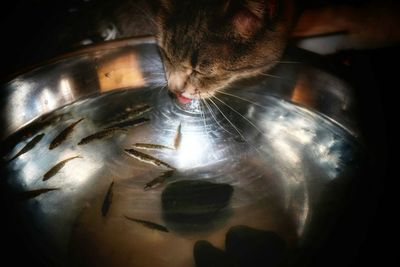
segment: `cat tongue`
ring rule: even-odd
[[[177,98],[182,104],[186,104],[192,101],[192,99],[185,97],[181,94],[177,94]]]

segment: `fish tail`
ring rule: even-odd
[[[84,120],[84,118],[82,118],[80,119],[73,124],[78,124],[80,122]]]
[[[18,154],[14,156],[10,159],[6,161],[6,164],[8,164],[17,158],[19,155]]]
[[[152,184],[151,186],[148,182],[148,184],[146,184],[144,188],[143,187],[144,191],[147,191],[151,189],[152,188]]]
[[[81,139],[81,141],[76,145],[82,145],[86,144],[87,140],[85,138]]]

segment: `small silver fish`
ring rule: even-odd
[[[46,114],[36,119],[27,125],[23,127],[14,134],[6,138],[2,143],[0,148],[1,154],[3,154],[9,151],[17,145],[21,140],[25,140],[36,134],[41,131],[46,127],[52,124],[57,122],[68,114],[57,114],[49,113],[51,114]]]
[[[118,128],[109,128],[95,133],[84,138],[78,143],[78,145],[82,145],[87,144],[95,140],[97,140],[109,137],[113,135],[114,133],[122,131],[122,132],[126,132],[127,131],[126,129]]]
[[[113,188],[114,182],[113,180],[109,186],[108,190],[104,199],[101,211],[103,217],[105,217],[107,215],[112,202],[113,192]]]
[[[21,155],[25,153],[26,153],[32,149],[41,141],[45,134],[42,133],[37,135],[28,142],[17,154],[8,161],[9,162],[13,161],[15,159]]]
[[[60,189],[58,188],[41,188],[43,189],[39,189],[28,191],[18,193],[16,197],[18,199],[16,200],[23,201],[28,200],[36,197],[42,194],[53,191],[58,190]]]
[[[143,124],[151,120],[147,118],[137,118],[137,119],[122,121],[124,122],[119,122],[111,125],[106,128],[106,129],[115,128],[122,128],[135,127]]]
[[[144,103],[140,104],[139,104],[133,107],[127,108],[125,112],[121,113],[114,117],[110,120],[108,120],[108,123],[112,123],[112,122],[116,123],[120,123],[126,121],[126,120],[130,120],[134,118],[136,118],[145,113],[151,110],[153,108],[149,105]]]
[[[152,164],[156,166],[162,166],[175,170],[175,168],[168,164],[154,157],[136,150],[134,149],[125,149],[125,152],[130,156],[143,162]]]
[[[143,143],[135,143],[133,146],[136,148],[144,149],[149,150],[162,150],[166,149],[169,150],[173,150],[175,149],[167,146],[157,144]]]
[[[176,171],[172,170],[171,170],[164,172],[162,175],[157,177],[151,181],[147,183],[146,184],[144,188],[145,191],[152,189],[153,189],[164,183],[166,179],[171,177],[174,173]]]
[[[152,109],[153,108],[149,105],[145,103],[143,103],[139,104],[135,105],[137,106],[131,107],[126,108],[126,110],[129,114],[134,115],[138,115],[136,116],[143,114],[143,113],[148,111]]]
[[[129,220],[140,224],[148,228],[164,232],[169,232],[168,228],[165,227],[165,226],[152,222],[138,219],[126,216],[125,214],[124,216],[125,218]]]
[[[59,170],[63,168],[67,162],[72,160],[76,158],[83,158],[80,156],[75,156],[61,161],[55,165],[43,175],[43,177],[42,181],[44,181],[48,180],[52,177],[57,174]]]
[[[71,124],[58,134],[49,145],[49,149],[51,150],[60,145],[71,133],[77,124],[83,120],[85,119],[83,118],[82,118]]]
[[[176,134],[174,140],[174,148],[177,150],[179,148],[181,141],[182,136],[181,129],[181,123],[180,123],[177,129]]]

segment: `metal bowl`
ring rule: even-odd
[[[185,267],[194,266],[193,249],[198,240],[206,240],[221,250],[225,249],[225,237],[231,228],[241,225],[278,234],[292,252],[286,257],[292,266],[319,240],[318,236],[327,232],[338,211],[345,205],[341,200],[361,164],[363,148],[359,141],[351,87],[344,81],[327,72],[289,54],[271,73],[240,82],[207,101],[194,101],[188,105],[181,105],[168,94],[161,60],[154,39],[149,37],[107,43],[76,52],[20,75],[1,87],[0,104],[3,116],[1,134],[5,193],[30,243],[46,262],[59,266],[168,266]],[[52,150],[48,145],[66,128],[75,122],[75,128]],[[30,142],[31,149],[15,157]],[[94,134],[111,127],[108,135]]]

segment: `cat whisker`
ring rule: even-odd
[[[154,83],[154,80],[150,77],[144,77],[143,80],[143,82],[147,84],[150,83]],[[165,83],[160,83],[162,84],[158,84],[158,85],[162,85]]]
[[[200,112],[202,117],[204,126],[204,130],[208,137],[207,123],[206,122],[205,113],[203,105],[204,105],[201,100],[202,100],[200,96],[199,95],[200,103],[201,112]]]
[[[253,104],[262,108],[267,108],[255,102],[249,100],[245,98],[240,97],[236,95],[220,91],[217,91],[217,93],[221,93],[221,94],[236,98],[249,103]],[[286,134],[296,137],[296,135],[290,132],[286,132]],[[268,138],[269,138],[266,134],[259,129],[258,130],[258,131]],[[314,144],[318,144],[318,143],[312,140],[310,141]],[[249,121],[248,121],[249,123],[251,122]]]
[[[145,78],[144,77],[143,82],[147,84],[152,84],[156,86],[164,85],[166,83],[162,82],[164,83],[159,83],[150,78]]]
[[[164,89],[169,85],[167,84],[166,84],[160,88],[158,92],[159,95],[163,90]]]
[[[264,135],[264,132],[257,126],[251,121],[243,115],[238,111],[219,98],[218,97],[214,95],[215,96],[211,96],[226,106],[234,112],[240,116],[252,126],[259,132],[263,135]]]
[[[206,99],[202,98],[203,99],[199,99],[203,102],[210,113],[210,114],[219,127],[225,131],[226,132],[232,135],[234,134],[228,130],[220,124],[211,108],[207,102]]]
[[[250,143],[244,136],[241,132],[234,124],[222,111],[214,101],[210,98],[207,99],[218,109],[221,114],[227,121],[236,131],[245,142],[252,147],[261,155],[260,151],[252,145]]]
[[[165,76],[165,73],[159,73],[151,72],[151,74],[149,75],[145,75],[147,74],[143,75],[146,77],[143,77],[144,80],[149,79],[154,79],[154,76],[161,76],[161,75]]]
[[[284,78],[280,76],[276,75],[274,75],[267,73],[265,73],[261,72],[257,74],[265,76],[279,79],[283,79],[284,81]]]
[[[163,86],[163,84],[154,84],[150,86],[146,85],[149,90],[154,90],[160,87],[161,86]]]
[[[151,72],[152,75],[165,75],[165,73],[163,72]]]
[[[262,108],[266,108],[265,107],[258,103],[245,98],[241,97],[240,96],[225,92],[221,91],[217,91],[217,93],[218,93],[232,97],[236,98],[249,103],[260,107]]]
[[[251,147],[261,156],[262,156],[262,153],[253,145],[247,140],[238,128],[234,125],[232,121],[230,121],[227,117],[217,105],[216,103],[209,98],[209,99],[220,112],[222,115],[228,122],[236,131],[242,139],[245,142]]]
[[[303,79],[299,79],[301,80],[295,78],[285,77],[274,75],[267,73],[259,73],[259,75],[265,76],[278,79],[284,84],[291,85],[289,86],[294,86],[295,84],[299,84],[299,85],[303,84],[307,85]]]
[[[145,79],[144,81],[145,85],[148,89],[152,90],[157,88],[160,86],[158,85],[154,85],[154,84],[151,86],[149,86],[147,81]]]
[[[212,142],[207,129],[208,127],[206,121],[205,112],[203,107],[204,103],[201,101],[203,100],[200,91],[198,94],[200,102],[201,114],[203,120],[204,126],[204,130],[208,140],[209,144],[212,145]]]

